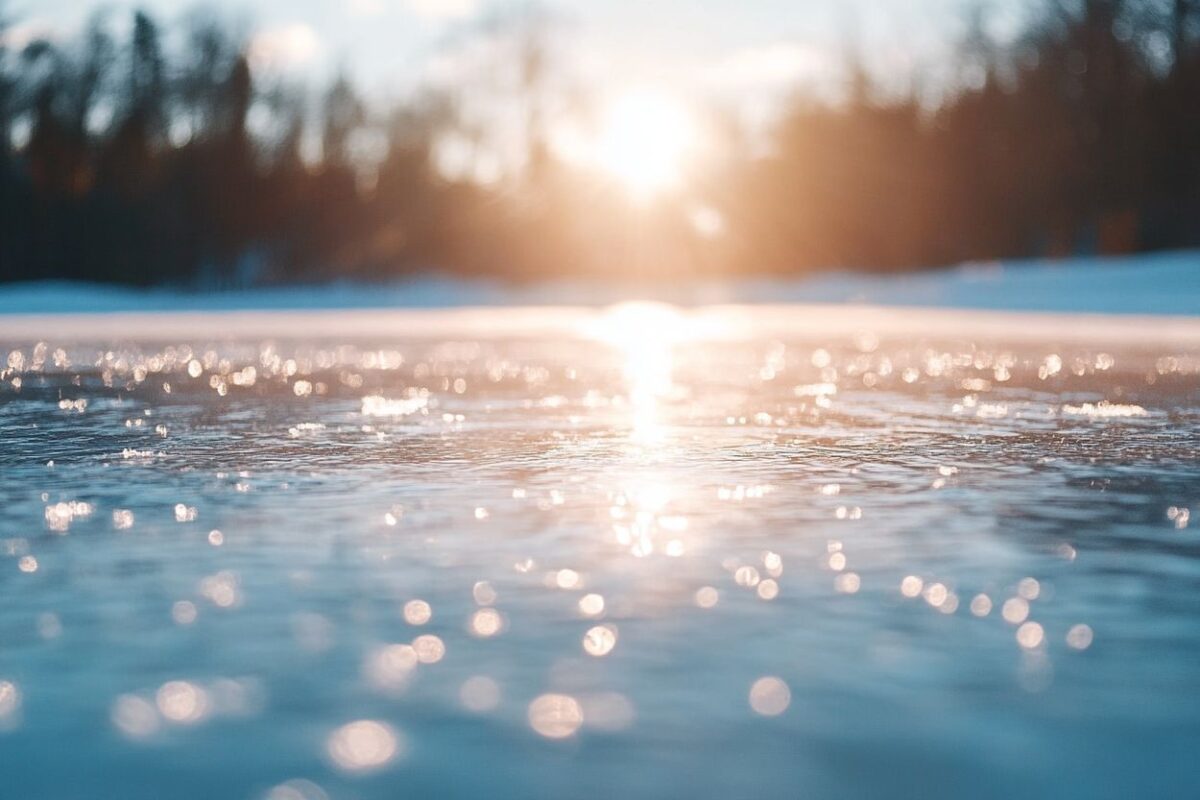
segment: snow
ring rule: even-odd
[[[892,275],[830,273],[801,278],[623,284],[616,282],[550,281],[528,284],[507,284],[499,281],[422,277],[376,285],[343,283],[216,292],[194,292],[171,289],[144,290],[82,283],[50,282],[0,284],[0,314],[51,314],[164,311],[218,311],[419,308],[457,308],[477,306],[604,306],[632,298],[663,301],[685,306],[737,304],[837,304],[964,309],[1190,316],[1200,313],[1200,250],[1125,257],[967,264],[951,269]]]

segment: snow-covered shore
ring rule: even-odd
[[[629,284],[573,281],[551,281],[520,285],[492,281],[423,277],[376,285],[346,283],[215,292],[197,292],[162,289],[143,290],[82,283],[48,282],[0,284],[0,314],[40,314],[411,308],[447,308],[481,306],[604,306],[630,299],[656,300],[685,306],[739,304],[837,304],[964,309],[1190,316],[1200,314],[1200,250],[1126,257],[968,264],[949,269],[887,276],[856,273],[829,273],[806,278],[703,281],[675,284]]]

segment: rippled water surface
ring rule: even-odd
[[[1170,338],[1108,332],[1059,338],[918,332],[855,324],[831,331],[779,310],[771,327],[648,305],[558,315],[554,331],[525,331],[497,310],[485,321],[417,314],[376,334],[335,319],[277,336],[206,318],[190,332],[98,326],[94,335],[35,328],[4,341],[0,383],[0,798],[783,797],[1195,796],[1200,735],[1200,548],[1191,515],[1200,505],[1200,350]]]

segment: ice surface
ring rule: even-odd
[[[0,333],[0,797],[242,798],[545,797],[1183,797],[1193,789],[1200,734],[1200,545],[1192,513],[1200,504],[1200,322],[1193,320],[992,314],[789,306],[677,309],[651,304],[612,308],[6,316]]]

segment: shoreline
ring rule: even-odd
[[[67,340],[145,341],[202,336],[213,340],[245,338],[313,339],[334,337],[359,339],[400,337],[418,339],[453,336],[526,338],[558,335],[597,338],[596,331],[610,325],[621,325],[630,308],[642,313],[647,309],[673,328],[669,338],[676,342],[734,341],[780,335],[820,338],[841,338],[869,331],[877,336],[929,339],[967,338],[1016,343],[1062,343],[1125,346],[1148,344],[1200,349],[1200,317],[990,310],[814,304],[776,305],[719,305],[685,308],[654,302],[630,302],[604,308],[581,306],[487,306],[426,309],[385,309],[225,310],[173,312],[92,312],[53,314],[0,313],[0,338],[6,341]]]

